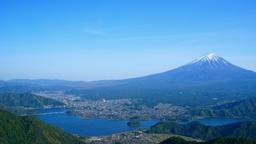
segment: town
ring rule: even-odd
[[[184,117],[188,111],[185,107],[168,104],[160,103],[154,106],[149,106],[139,103],[138,100],[132,99],[114,99],[108,100],[104,99],[100,100],[93,100],[83,99],[77,96],[71,95],[67,95],[62,92],[42,92],[37,94],[41,96],[53,99],[63,102],[69,110],[68,112],[72,114],[77,115],[84,118],[96,118],[119,119],[156,119],[160,120],[165,119],[175,119],[178,117]]]

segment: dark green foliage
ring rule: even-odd
[[[80,140],[77,138],[71,135],[66,133],[59,129],[45,124],[40,121],[39,121],[32,117],[18,117],[7,112],[0,110],[0,140],[1,144],[81,144]]]
[[[209,117],[222,117],[237,118],[252,119],[256,119],[256,99],[255,97],[253,98],[247,99],[235,102],[225,104],[217,106],[211,107],[206,108],[198,109],[192,111],[192,115],[198,116]]]
[[[238,138],[218,138],[211,141],[207,142],[204,143],[207,144],[256,144],[256,141],[250,139]]]
[[[192,122],[188,124],[178,124],[174,122],[161,122],[151,127],[151,129],[147,132],[154,133],[170,133],[174,134],[181,135],[208,140],[220,137],[231,137],[229,136],[236,137],[240,137],[256,139],[256,122],[241,122],[219,126],[216,127],[203,125],[198,122]]]
[[[161,144],[256,144],[256,141],[248,139],[242,138],[219,138],[206,142],[195,142],[187,141],[179,137],[172,137],[160,143]]]
[[[50,99],[41,97],[34,94],[28,93],[3,93],[1,94],[0,95],[0,105],[4,106],[5,107],[19,107],[36,108],[42,108],[46,106],[56,107],[57,106],[63,106],[63,103]]]
[[[197,144],[197,142],[193,142],[187,141],[179,137],[172,137],[160,143],[161,144]]]

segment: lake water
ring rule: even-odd
[[[135,130],[141,128],[148,128],[152,126],[158,122],[157,120],[149,120],[141,121],[141,125],[138,127],[129,127],[127,124],[128,120],[120,120],[98,119],[84,119],[74,115],[70,115],[66,113],[67,109],[56,108],[52,109],[40,109],[36,111],[42,114],[36,116],[43,121],[47,123],[63,129],[67,132],[74,134],[76,134],[82,136],[97,136],[110,135],[115,133],[119,133],[129,131]],[[237,119],[219,118],[206,118],[204,119],[196,120],[204,125],[217,126],[238,122],[242,120]],[[190,122],[192,121],[176,121],[179,123],[185,124]]]
[[[60,112],[65,112],[68,110],[64,109],[45,109],[41,110],[36,110],[41,113],[41,115],[37,115],[38,118],[43,121],[49,124],[51,124],[57,127],[59,127],[70,133],[75,134],[82,136],[96,136],[111,135],[111,134],[123,132],[128,131],[135,130],[139,128],[148,128],[157,123],[159,121],[155,120],[149,120],[141,121],[141,125],[138,127],[131,127],[127,126],[127,120],[119,120],[99,119],[84,119],[77,116],[66,114],[68,113],[62,113]],[[54,113],[57,112],[59,113]]]

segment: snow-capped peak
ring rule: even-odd
[[[201,61],[201,60],[204,61],[216,61],[220,60],[220,57],[218,56],[214,53],[211,53],[205,56],[200,57],[198,60]]]
[[[211,60],[212,59],[217,59],[218,57],[215,53],[211,53],[205,56],[206,57]]]
[[[193,63],[190,64],[197,63],[207,63],[213,65],[219,64],[223,64],[227,65],[230,63],[224,59],[221,57],[220,57],[214,53],[210,53],[197,59],[191,62]]]

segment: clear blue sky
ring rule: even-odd
[[[169,70],[189,62],[194,59],[210,52],[214,52],[233,63],[248,69],[256,71],[256,0],[0,0],[0,79],[27,78],[42,78],[76,80],[86,80],[116,79],[134,77]]]

